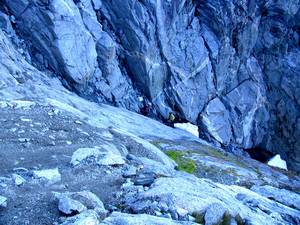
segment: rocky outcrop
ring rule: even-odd
[[[111,1],[91,0],[55,0],[51,1],[33,0],[2,0],[1,28],[14,39],[17,35],[26,41],[21,45],[23,49],[28,49],[27,60],[40,69],[53,71],[55,75],[61,77],[65,85],[82,96],[97,102],[108,102],[137,112],[141,106],[138,96],[146,96],[153,104],[152,110],[157,117],[166,118],[169,112],[175,112],[176,116],[198,125],[208,138],[212,138],[225,146],[230,145],[246,149],[258,147],[280,154],[288,161],[289,168],[299,170],[300,155],[297,150],[300,146],[298,138],[300,134],[299,61],[299,1],[254,0],[250,1],[214,0],[205,1],[199,0],[154,1],[116,0]]]
[[[66,89],[57,77],[57,73],[49,70],[41,71],[31,65],[36,63],[35,59],[28,54],[25,42],[15,35],[10,36],[0,30],[0,69],[2,76],[0,91],[0,155],[2,160],[0,164],[0,224],[18,225],[23,224],[185,224],[216,224],[220,223],[237,224],[299,224],[299,196],[300,178],[295,174],[275,169],[249,158],[246,154],[233,155],[182,130],[168,127],[156,121],[125,109],[110,106],[89,101]],[[230,101],[226,102],[221,98],[209,101],[219,106],[215,109],[209,104],[205,106],[205,116],[215,124],[223,116],[227,119],[220,128],[212,130],[216,137],[223,137],[222,127],[228,129],[231,119],[230,115],[235,109]],[[230,97],[243,96],[244,90],[255,90],[260,87],[258,83],[255,87],[245,87],[241,84]],[[240,97],[238,107],[245,112],[248,108],[247,99]],[[261,99],[258,94],[254,93],[251,99]],[[241,143],[248,143],[248,139],[241,139]],[[232,111],[226,113],[227,107],[231,107]],[[258,107],[258,103],[253,103],[252,107]]]

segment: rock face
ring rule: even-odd
[[[37,59],[30,55],[25,42],[9,28],[15,29],[18,18],[11,15],[3,20],[5,24],[11,20],[13,25],[4,27],[5,32],[0,29],[0,70],[1,74],[0,99],[0,196],[0,224],[16,225],[23,224],[39,225],[44,224],[150,224],[230,224],[281,225],[300,224],[299,197],[300,177],[295,173],[275,169],[254,160],[242,153],[234,155],[221,148],[208,143],[181,129],[174,129],[159,122],[119,107],[114,107],[89,101],[64,87],[56,71],[41,68],[37,70]],[[247,99],[242,93],[260,88],[261,83],[252,86],[246,81],[223,98],[217,97],[205,106],[201,114],[207,121],[212,136],[223,138],[228,137],[228,143],[232,142],[236,127],[231,129],[231,136],[225,134],[232,121],[232,114],[237,107],[240,112],[250,112],[252,107],[259,107],[259,103],[248,103],[255,99],[261,99],[260,94],[255,92]],[[114,55],[109,41],[100,48],[106,48],[107,58]],[[239,143],[248,144],[255,141],[248,137],[239,139]],[[27,8],[43,6],[47,1],[31,3]],[[235,108],[230,99],[237,99],[238,103]],[[226,120],[218,127],[222,114]],[[1,10],[6,11],[4,4],[0,4]],[[93,7],[100,5],[94,1]],[[247,124],[243,131],[249,129]],[[53,5],[56,1],[47,2]],[[237,148],[231,151],[240,152]],[[73,87],[78,89],[78,83]]]
[[[97,102],[108,102],[135,111],[142,107],[137,96],[144,96],[153,103],[153,111],[159,118],[166,118],[170,111],[175,112],[177,116],[199,126],[209,136],[224,145],[228,144],[247,149],[258,147],[280,154],[287,162],[290,169],[299,170],[300,164],[299,148],[300,122],[300,83],[299,34],[300,8],[298,0],[279,1],[269,0],[234,1],[230,0],[195,0],[154,1],[118,0],[109,1],[95,0],[55,0],[51,1],[35,0],[1,0],[0,26],[5,32],[14,39],[18,36],[26,41],[21,45],[28,50],[26,59],[41,70],[51,69],[56,76],[61,77],[65,85],[82,96]],[[10,15],[12,26],[6,13]]]

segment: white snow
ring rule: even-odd
[[[198,128],[197,126],[190,123],[175,123],[174,126],[176,128],[178,128],[186,131],[196,136],[197,138],[199,135]]]
[[[281,156],[278,154],[276,155],[272,158],[269,160],[267,164],[271,166],[277,167],[283,169],[287,170],[287,165],[285,160],[281,159]]]

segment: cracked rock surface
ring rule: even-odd
[[[95,0],[48,0],[1,0],[1,28],[17,47],[26,60],[37,68],[43,71],[52,70],[53,75],[62,79],[64,85],[81,96],[96,102],[105,102],[137,112],[144,106],[139,100],[139,96],[152,103],[151,114],[158,119],[166,119],[172,110],[177,118],[181,118],[199,126],[208,140],[212,139],[223,145],[233,145],[240,148],[249,149],[259,147],[274,153],[279,153],[287,162],[290,169],[299,170],[299,153],[300,117],[299,48],[299,0],[280,1],[268,0],[235,1],[231,0],[186,0],[158,1],[115,0],[111,1]],[[4,65],[2,71],[14,74],[17,80],[6,79],[4,74],[5,83],[22,82],[22,70],[11,70]],[[8,64],[6,60],[0,63]]]
[[[97,0],[0,0],[0,209],[0,224],[15,225],[35,225],[62,224],[66,225],[107,224],[137,225],[142,224],[178,224],[298,225],[300,221],[299,139],[300,132],[299,119],[299,1],[255,0],[251,1],[191,0],[156,1],[116,0],[107,1]],[[251,149],[256,147],[281,154],[287,161],[290,171],[276,169],[251,158],[240,149]],[[157,120],[167,117],[171,110],[181,119],[197,124],[206,141],[183,130],[166,126]],[[151,114],[157,121],[138,114],[143,104],[141,97],[147,102],[152,102]]]

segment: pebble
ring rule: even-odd
[[[75,122],[76,124],[80,124],[81,126],[82,122],[78,120],[77,120]]]
[[[4,207],[3,208],[7,207],[7,198],[3,196],[0,195],[0,207]]]
[[[26,182],[26,180],[21,176],[17,174],[13,174],[12,177],[14,181],[15,185],[19,186]]]
[[[26,143],[30,141],[30,138],[19,138],[18,141],[22,143]]]
[[[21,121],[24,122],[31,122],[33,120],[26,118],[21,118]]]

